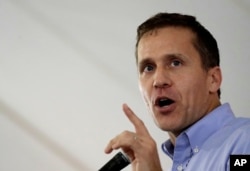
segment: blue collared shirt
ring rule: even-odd
[[[162,144],[162,149],[173,161],[172,171],[229,171],[229,162],[230,154],[250,154],[250,118],[236,118],[233,113],[228,103],[225,103],[217,108],[183,132],[177,137],[175,148],[169,140]]]

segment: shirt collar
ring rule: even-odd
[[[195,150],[199,150],[208,137],[209,137],[222,127],[224,126],[233,119],[235,118],[230,106],[228,103],[226,103],[216,108],[185,131],[177,137],[177,139],[184,134],[187,135],[184,137],[187,137],[191,147],[191,149]],[[162,144],[162,150],[171,158],[173,158],[174,146],[172,145],[170,140],[167,140],[166,142]]]

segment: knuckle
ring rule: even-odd
[[[156,142],[152,140],[152,141],[149,142],[148,149],[149,154],[150,153],[154,153],[157,145],[156,146]]]
[[[124,131],[120,134],[122,137],[126,137],[131,135],[131,132],[127,130]]]

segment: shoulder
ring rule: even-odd
[[[201,147],[199,152],[195,154],[190,161],[189,166],[187,170],[198,170],[196,169],[203,170],[229,170],[229,165],[230,155],[235,154],[250,154],[250,118],[234,118],[228,122],[223,126],[222,126],[214,133],[206,139]],[[199,165],[196,164],[199,163]]]
[[[222,130],[223,132],[223,129],[226,130],[230,131],[232,135],[242,136],[240,135],[250,136],[250,118],[236,118],[230,122],[226,124]],[[233,138],[234,138],[234,136],[230,137]],[[250,139],[249,140],[250,142]]]
[[[208,139],[213,142],[217,142],[218,148],[221,148],[229,154],[250,154],[250,118],[235,118],[235,119],[228,123],[214,134],[213,136]]]
[[[228,122],[223,126],[220,128],[213,134],[209,137],[207,139],[204,143],[202,148],[206,149],[210,151],[211,151],[211,149],[222,151],[227,153],[228,154],[239,153],[248,152],[250,155],[250,119],[248,118],[235,118]]]

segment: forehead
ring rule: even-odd
[[[157,29],[146,33],[142,36],[138,44],[137,51],[137,60],[138,62],[144,58],[154,57],[163,55],[167,55],[167,53],[176,54],[190,55],[196,53],[197,55],[198,51],[194,48],[194,44],[193,43],[195,39],[195,36],[193,32],[187,28],[177,27],[165,27],[163,28]]]

